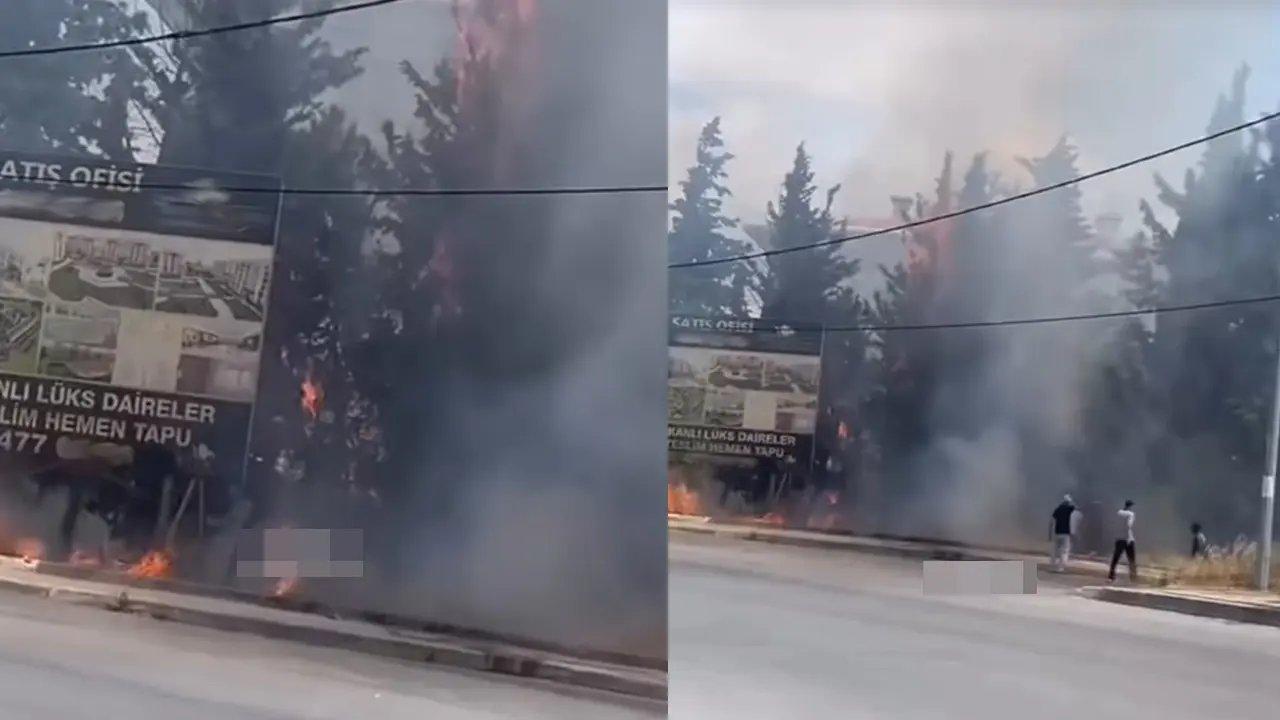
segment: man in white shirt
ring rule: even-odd
[[[1117,512],[1116,539],[1108,577],[1109,581],[1114,582],[1117,565],[1122,554],[1126,556],[1129,567],[1130,581],[1137,581],[1137,576],[1135,542],[1134,530],[1135,514],[1132,509],[1134,505],[1133,500],[1126,500],[1122,509]]]

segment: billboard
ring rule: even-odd
[[[273,178],[0,151],[0,451],[7,469],[21,473],[71,463],[127,468],[139,447],[165,447],[177,457],[199,457],[223,477],[239,476],[246,455],[251,414],[256,393],[279,206],[279,182]]]
[[[712,319],[678,316],[671,317],[668,353],[668,452],[674,452],[769,459],[807,463],[811,460],[818,412],[822,334],[815,328],[796,329],[784,323],[736,319]]]

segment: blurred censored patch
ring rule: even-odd
[[[357,529],[267,529],[241,532],[237,545],[237,576],[242,577],[275,578],[361,578],[364,574],[363,533]]]
[[[923,592],[927,595],[981,595],[1004,594],[1035,594],[1037,590],[1037,563],[1033,561],[924,561],[923,566]]]

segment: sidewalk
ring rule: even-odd
[[[72,578],[36,571],[11,558],[0,558],[0,589],[121,612],[144,613],[160,619],[231,632],[245,632],[273,638],[415,662],[435,663],[471,670],[531,678],[656,700],[666,701],[666,671],[657,669],[627,666],[557,654],[494,641],[401,628],[369,622],[278,608],[225,597],[231,591],[210,588],[208,593],[198,594],[101,581]]]
[[[1052,570],[1047,552],[1040,554],[977,547],[938,541],[886,539],[818,531],[724,523],[703,518],[669,515],[668,526],[670,531],[705,534],[742,540],[893,556],[925,560],[1007,560],[1036,562],[1042,571]],[[1101,561],[1074,559],[1069,562],[1064,573],[1083,577],[1106,578],[1109,564]],[[1165,573],[1162,569],[1139,567],[1139,583],[1159,586],[1165,581]]]
[[[1280,594],[1257,591],[1184,587],[1152,589],[1121,588],[1105,586],[1081,588],[1080,592],[1087,597],[1102,601],[1245,623],[1265,625],[1280,627]]]

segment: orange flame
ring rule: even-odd
[[[829,531],[839,529],[841,525],[841,516],[837,508],[840,502],[840,495],[838,491],[829,490],[822,493],[821,498],[824,507],[810,516],[806,525],[810,529]]]
[[[146,554],[139,562],[128,569],[128,574],[135,579],[162,579],[170,577],[172,573],[172,558],[168,553],[161,551],[153,551]]]
[[[45,557],[46,549],[45,545],[41,540],[31,537],[19,538],[14,544],[14,551],[25,563],[37,562]]]
[[[706,516],[705,511],[698,493],[681,484],[668,484],[668,514],[675,515]]]
[[[440,292],[440,302],[435,309],[435,314],[439,316],[456,317],[461,314],[461,307],[458,295],[455,272],[455,267],[449,247],[450,237],[447,233],[438,238],[427,267],[428,274],[439,284]]]
[[[537,0],[460,0],[455,6],[456,38],[455,59],[455,99],[459,108],[464,108],[469,104],[470,96],[468,92],[469,70],[468,62],[491,56],[508,48],[504,47],[508,39],[508,34],[532,22],[538,8]]]
[[[288,577],[280,578],[276,584],[271,594],[271,598],[285,598],[295,593],[299,582],[298,578],[296,577]]]
[[[313,422],[318,418],[323,400],[323,388],[309,376],[303,382],[301,386],[301,406]]]

